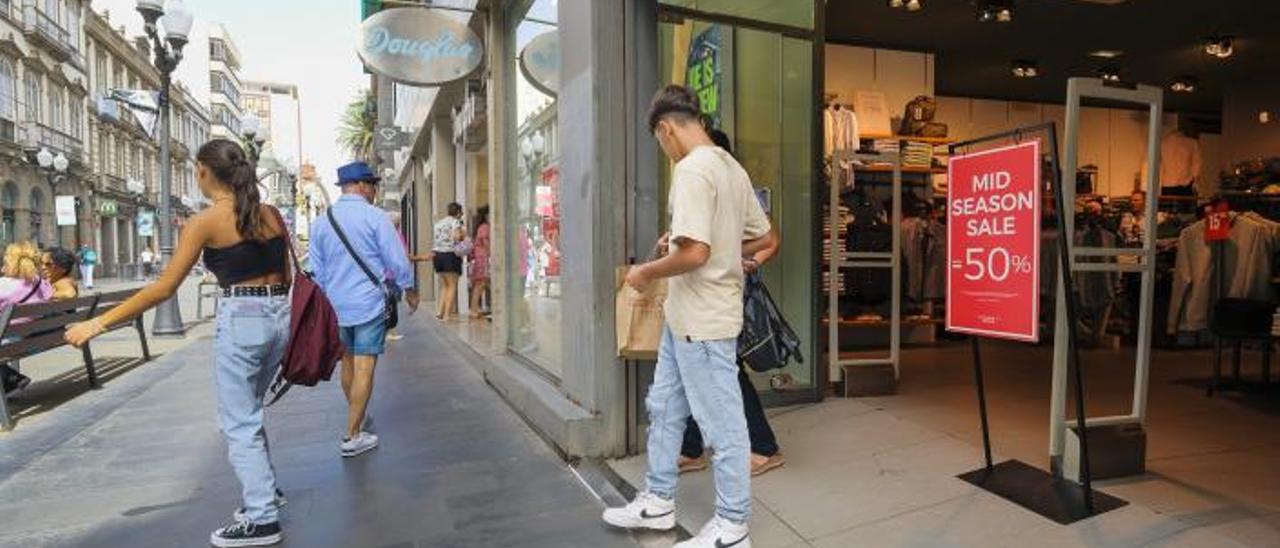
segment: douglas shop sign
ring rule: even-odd
[[[550,31],[537,36],[526,45],[520,55],[520,67],[527,81],[540,91],[552,97],[556,96],[558,92],[560,65],[560,48],[557,31]]]
[[[379,12],[365,20],[361,27],[361,38],[356,52],[369,70],[402,83],[429,86],[442,84],[461,79],[473,72],[482,62],[483,46],[480,40],[468,26],[445,13],[423,8],[398,8]]]

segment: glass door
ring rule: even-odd
[[[750,375],[766,404],[775,405],[818,400],[821,396],[814,342],[816,261],[814,251],[815,111],[814,41],[771,30],[767,25],[749,27],[710,19],[699,19],[666,12],[660,16],[658,39],[659,82],[689,86],[698,94],[705,116],[728,136],[735,155],[746,170],[782,239],[781,254],[764,268],[766,282],[785,315],[803,341],[805,363],[793,363],[784,369]],[[670,183],[671,163],[664,157],[659,157],[660,203],[664,208]],[[668,222],[665,212],[659,221],[664,230]]]

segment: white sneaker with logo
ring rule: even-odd
[[[616,527],[629,529],[670,530],[676,526],[676,506],[674,501],[664,499],[654,494],[647,492],[640,492],[634,500],[624,507],[606,509],[603,514],[603,520],[608,524]]]
[[[340,444],[340,451],[343,457],[354,457],[374,449],[378,447],[378,437],[374,434],[362,431],[356,437],[345,440]]]
[[[750,548],[749,529],[746,524],[736,524],[717,515],[706,524],[698,534],[693,538],[675,545],[674,548]]]

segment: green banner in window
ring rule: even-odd
[[[686,84],[697,95],[703,114],[710,118],[713,127],[720,128],[721,120],[722,68],[721,61],[722,42],[720,25],[711,25],[691,40],[686,75]]]

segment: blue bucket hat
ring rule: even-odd
[[[379,183],[380,179],[366,162],[359,161],[355,161],[340,167],[337,172],[338,176],[337,185],[341,186],[347,184],[361,182],[367,182],[375,184]]]

